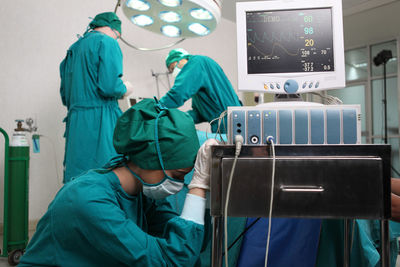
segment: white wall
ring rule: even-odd
[[[91,1],[87,0],[71,0],[67,1],[39,0],[34,1],[15,0],[11,1],[3,1],[0,7],[0,37],[0,127],[5,129],[10,136],[15,125],[14,120],[37,116],[39,133],[45,136],[41,140],[41,151],[37,154],[31,153],[30,170],[30,220],[37,220],[42,216],[62,183],[62,164],[64,153],[64,125],[62,121],[66,114],[66,108],[62,106],[59,94],[59,64],[64,57],[67,49],[77,39],[75,34],[82,34],[90,21],[87,17],[94,17],[97,13],[114,10],[116,1],[102,0]],[[177,46],[184,48],[193,54],[202,54],[210,56],[220,64],[235,87],[237,83],[236,74],[236,30],[233,22],[223,19],[216,31],[207,37],[187,40]],[[164,58],[168,50],[153,52],[143,52],[134,50],[120,43],[124,56],[124,76],[136,87],[135,95],[150,97],[157,94],[155,79],[151,75],[151,68],[156,72],[165,72]],[[171,39],[143,31],[132,25],[124,18],[121,9],[117,11],[123,22],[122,29],[124,37],[139,46],[156,47],[170,43]],[[2,223],[3,209],[4,139],[0,136],[0,224]],[[160,84],[163,94],[168,89]]]

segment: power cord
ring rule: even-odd
[[[259,217],[255,220],[241,232],[235,240],[229,245],[228,250],[229,251],[248,230],[253,227],[254,224],[258,222],[261,218],[262,217]],[[223,255],[225,255],[225,252],[223,252]]]
[[[235,146],[236,144],[235,152],[235,156],[230,175],[228,183],[224,212],[224,236],[225,234],[224,242],[225,252],[224,250],[225,262],[225,266],[227,267],[229,266],[228,259],[228,251],[254,224],[261,218],[258,218],[241,233],[228,248],[228,234],[227,215],[229,204],[230,195],[232,180],[236,165],[239,154],[240,154],[242,145],[244,141],[243,137],[240,135],[235,135]],[[271,232],[271,227],[273,204],[273,200],[275,173],[275,160],[276,162],[275,149],[274,139],[272,136],[268,136],[266,142],[271,145],[272,155],[273,160],[272,163],[271,186],[270,198],[269,217],[269,222],[267,240],[265,256],[265,267],[267,267],[269,247]]]
[[[274,139],[272,136],[268,136],[266,142],[267,140],[267,144],[271,144],[272,155],[273,159],[272,164],[271,185],[270,198],[269,217],[268,222],[268,231],[266,248],[265,257],[265,267],[267,267],[268,257],[270,239],[271,231],[272,214],[273,204],[273,199],[275,174],[275,159],[276,161],[275,152],[275,148]]]
[[[221,121],[224,127],[225,132],[226,131],[225,124],[225,115],[227,114],[227,110],[226,110],[222,112],[218,117],[214,119],[209,122],[210,128],[212,128],[212,124],[216,121],[218,120],[218,125],[217,130],[215,134],[214,138],[217,139],[217,135],[221,136],[220,137],[221,142],[224,144],[226,143],[223,137],[222,138],[221,129]],[[206,139],[208,139],[208,132],[206,129]]]
[[[235,138],[235,146],[236,144],[235,152],[235,156],[232,167],[230,175],[226,194],[226,198],[224,212],[224,231],[225,239],[224,237],[225,251],[225,266],[227,267],[229,266],[228,261],[228,240],[227,215],[229,203],[230,193],[232,182],[233,175],[235,170],[237,160],[239,155],[241,151],[242,145],[244,141],[243,137],[240,135],[236,135]]]

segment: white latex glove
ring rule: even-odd
[[[127,90],[123,97],[126,97],[132,94],[133,92],[133,86],[129,81],[125,81],[123,82]]]
[[[194,168],[195,168],[192,179],[188,187],[189,189],[196,188],[201,188],[209,191],[210,180],[211,152],[211,145],[218,145],[218,141],[214,139],[208,139],[200,148],[198,152]]]

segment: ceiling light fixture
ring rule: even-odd
[[[214,31],[221,18],[221,14],[222,0],[135,0],[121,1],[122,9],[125,15],[136,25],[153,32],[162,34],[169,37],[178,37],[182,38],[199,37],[208,35]],[[146,24],[137,23],[138,18],[146,18],[147,23],[152,20],[151,24]]]

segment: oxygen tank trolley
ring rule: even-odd
[[[36,131],[36,127],[32,128],[30,123],[27,123],[30,129],[22,128],[23,120],[16,120],[17,126],[14,132],[10,144],[7,132],[0,127],[0,133],[2,133],[5,139],[4,170],[4,205],[3,228],[3,246],[0,255],[2,257],[8,257],[8,261],[10,265],[17,265],[28,243],[29,238],[28,231],[28,214],[29,204],[28,200],[29,186],[29,145],[26,136],[26,132]]]

